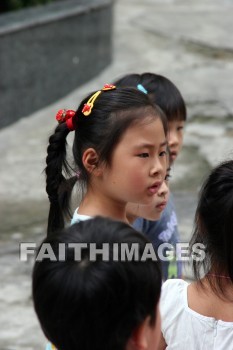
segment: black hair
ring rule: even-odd
[[[150,258],[140,261],[147,243],[149,242],[146,237],[125,223],[101,217],[95,218],[79,222],[60,232],[49,236],[42,243],[49,243],[56,257],[59,256],[59,243],[65,243],[66,250],[65,261],[52,261],[47,258],[35,262],[33,273],[33,280],[32,291],[35,310],[45,335],[59,350],[81,349],[86,350],[123,350],[133,331],[149,316],[151,326],[155,326],[156,314],[156,307],[160,298],[161,284],[161,274],[158,262]],[[114,243],[125,244],[130,248],[134,244],[138,245],[139,259],[133,259],[117,260],[114,254]],[[100,253],[95,261],[90,261],[90,243],[95,243],[97,249],[101,249],[103,243],[109,243],[109,259],[105,262]],[[74,259],[74,248],[69,248],[68,243],[80,244],[84,243],[88,246],[82,249],[81,260]]]
[[[134,123],[142,123],[149,119],[158,118],[162,121],[166,135],[166,119],[160,109],[154,106],[147,95],[134,88],[124,88],[105,91],[102,91],[96,100],[90,115],[86,116],[82,113],[82,109],[89,99],[93,94],[91,94],[82,101],[73,118],[73,122],[75,129],[75,133],[73,145],[73,152],[74,164],[69,162],[66,152],[67,143],[66,138],[70,130],[68,128],[66,123],[62,123],[57,126],[54,133],[50,137],[46,161],[47,165],[45,169],[46,177],[46,189],[50,202],[50,209],[48,221],[48,234],[64,227],[64,215],[70,215],[69,205],[72,189],[77,180],[76,172],[81,172],[81,179],[84,184],[88,183],[89,175],[82,163],[82,156],[85,150],[89,148],[94,148],[98,154],[99,158],[99,163],[104,162],[109,166],[111,162],[111,157],[114,149],[119,142],[125,131]]]
[[[113,83],[118,87],[125,87],[130,86],[137,87],[138,84],[140,84],[147,90],[148,94],[154,103],[160,107],[166,115],[168,122],[176,120],[180,120],[185,121],[187,115],[185,102],[180,92],[176,86],[167,78],[161,75],[156,74],[152,73],[145,73],[141,74],[128,74]]]
[[[198,205],[196,210],[195,219],[194,232],[190,244],[191,248],[196,243],[202,243],[205,247],[205,259],[202,261],[193,260],[193,270],[196,278],[200,283],[203,271],[213,290],[218,296],[225,295],[224,288],[226,281],[233,283],[233,195],[233,161],[231,160],[222,163],[212,170],[210,174],[205,181],[200,192]],[[229,276],[223,280],[222,275]]]

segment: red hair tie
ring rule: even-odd
[[[65,122],[69,130],[71,131],[75,130],[75,128],[73,124],[73,118],[76,112],[72,110],[71,110],[61,109],[63,110],[59,110],[56,115],[56,120],[57,120],[59,124]]]

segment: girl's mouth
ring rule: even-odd
[[[149,188],[149,192],[152,194],[156,194],[158,191],[162,183],[160,182],[156,182],[155,184],[150,187]]]

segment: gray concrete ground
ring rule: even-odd
[[[114,60],[112,64],[100,75],[62,99],[42,110],[31,114],[29,118],[22,119],[10,127],[0,130],[0,156],[1,160],[0,185],[0,216],[1,222],[0,243],[0,262],[1,266],[0,285],[0,350],[36,350],[43,349],[45,341],[33,311],[31,300],[30,279],[32,262],[25,263],[18,261],[19,241],[40,241],[45,233],[48,203],[44,188],[44,179],[43,170],[45,162],[45,152],[48,136],[55,126],[55,113],[60,108],[76,108],[81,98],[88,92],[116,79],[125,73],[151,71],[166,75],[179,87],[188,105],[188,117],[183,150],[173,169],[172,186],[175,196],[182,240],[188,241],[191,233],[193,216],[196,204],[197,192],[203,178],[210,168],[222,160],[232,156],[233,116],[233,100],[232,96],[233,80],[233,42],[230,34],[233,30],[233,1],[195,0],[165,1],[153,0],[117,0],[115,6]]]

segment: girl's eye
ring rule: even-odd
[[[159,156],[162,157],[166,156],[167,154],[167,152],[165,151],[161,151],[163,152],[160,152]]]
[[[143,154],[139,154],[138,157],[143,158],[149,157],[149,153],[141,153]]]
[[[183,130],[184,127],[183,126],[179,126],[178,128],[177,126],[177,131],[179,131]]]

